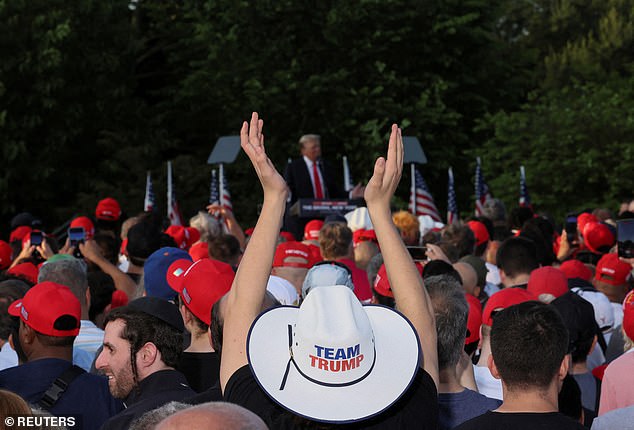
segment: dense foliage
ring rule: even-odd
[[[421,141],[429,162],[421,169],[442,211],[446,205],[446,167],[454,166],[460,211],[472,211],[474,157],[480,156],[492,192],[512,207],[517,201],[519,164],[526,165],[529,189],[536,207],[559,214],[578,207],[600,205],[614,209],[620,197],[633,191],[631,176],[634,96],[632,88],[633,1],[513,0],[380,0],[177,1],[82,0],[74,3],[58,0],[0,1],[0,219],[3,233],[11,216],[21,210],[33,211],[54,227],[75,213],[92,213],[97,200],[108,195],[118,198],[129,215],[141,211],[147,170],[152,171],[159,208],[165,210],[165,162],[173,159],[177,196],[186,217],[206,205],[210,167],[205,162],[218,136],[236,134],[243,119],[256,109],[264,119],[269,150],[278,167],[297,154],[297,136],[310,132],[322,134],[325,156],[334,161],[347,154],[355,180],[367,180],[375,156],[383,151],[390,122],[397,122]],[[254,219],[259,195],[244,155],[226,169],[235,208],[247,225]],[[402,205],[408,197],[408,176],[399,193]]]

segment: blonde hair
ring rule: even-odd
[[[10,415],[32,415],[31,407],[28,404],[22,397],[8,390],[0,389],[0,416],[6,417]],[[6,428],[4,421],[0,422],[0,429],[4,430]]]
[[[407,237],[413,239],[417,239],[420,234],[420,224],[418,220],[414,215],[407,211],[401,210],[402,211],[395,212],[392,216],[393,222],[401,233],[402,236]]]

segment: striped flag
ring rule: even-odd
[[[448,170],[448,194],[447,217],[447,225],[455,223],[459,221],[458,209],[457,207],[455,190],[454,185],[454,180],[452,168],[450,167]]]
[[[346,156],[343,156],[343,168],[344,188],[346,192],[348,192],[354,188],[354,183],[351,175],[349,166],[348,161]]]
[[[144,202],[144,212],[152,212],[156,207],[156,203],[151,176],[151,172],[148,170],[146,180],[146,186]]]
[[[477,157],[477,161],[475,177],[475,216],[482,216],[484,213],[484,205],[487,201],[492,199],[493,197],[485,180],[481,170],[481,161],[479,157]]]
[[[175,195],[173,184],[172,171],[172,166],[171,161],[167,161],[167,215],[170,221],[171,225],[183,225],[183,221]]]
[[[429,189],[423,177],[413,163],[411,165],[411,173],[412,183],[410,197],[410,212],[416,216],[421,215],[427,215],[437,222],[442,222],[441,218]]]
[[[221,206],[226,209],[232,211],[232,207],[231,196],[226,179],[224,169],[224,165],[220,163],[219,168],[219,182],[220,202]]]
[[[531,200],[527,188],[525,174],[525,170],[524,166],[520,166],[520,188],[519,207],[527,207],[532,208]]]
[[[210,193],[209,200],[209,204],[216,204],[220,202],[219,197],[218,184],[217,173],[215,169],[211,170]]]

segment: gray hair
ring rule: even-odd
[[[200,239],[203,242],[208,242],[211,238],[219,236],[222,232],[222,226],[219,220],[205,212],[199,210],[198,214],[192,217],[189,222],[190,226],[195,228],[199,231],[201,236]]]
[[[38,278],[38,283],[48,281],[67,286],[79,300],[83,304],[86,300],[86,291],[88,290],[87,267],[83,260],[73,258],[60,260],[43,264],[39,271]]]
[[[191,405],[175,401],[171,401],[156,409],[151,410],[145,413],[130,425],[129,430],[152,430],[162,421],[166,418],[180,411],[191,407]]]
[[[301,136],[299,140],[300,148],[306,143],[310,141],[316,141],[320,143],[321,141],[321,136],[317,134],[306,134]]]
[[[178,412],[158,424],[155,428],[160,429],[181,428],[186,424],[189,429],[193,430],[205,428],[223,428],[237,430],[266,430],[267,427],[263,420],[254,413],[236,404],[224,402],[207,402]]]
[[[506,222],[506,209],[504,203],[500,200],[495,198],[493,199],[489,199],[484,203],[483,212],[483,216],[484,216],[494,222]]]
[[[448,275],[444,274],[425,278],[424,282],[430,297],[435,316],[436,322],[439,369],[445,369],[456,365],[460,358],[465,340],[467,327],[468,307],[464,291],[459,281]]]

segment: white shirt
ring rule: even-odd
[[[500,379],[497,379],[492,376],[487,366],[478,366],[474,365],[473,367],[475,380],[478,388],[478,392],[490,398],[501,400],[503,399],[502,383]]]
[[[0,370],[3,370],[7,368],[14,367],[18,365],[18,359],[17,354],[11,347],[9,341],[6,341],[0,349]]]

